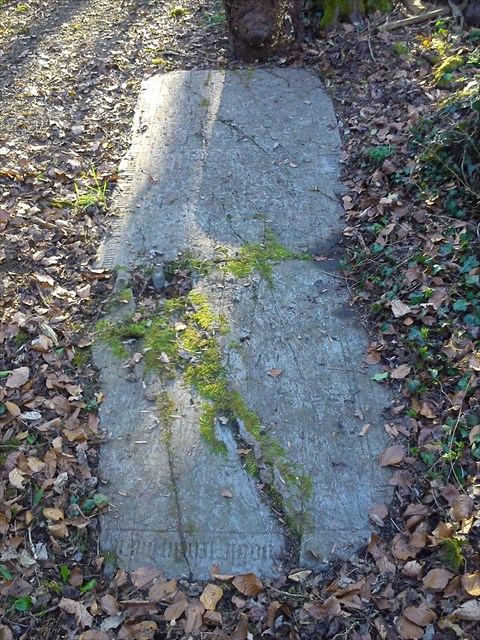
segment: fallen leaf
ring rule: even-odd
[[[19,367],[21,368],[14,369],[8,377],[7,379],[6,386],[9,388],[18,388],[24,385],[28,381],[30,374],[29,367]]]
[[[405,617],[412,622],[417,625],[421,627],[426,627],[437,618],[436,614],[424,604],[417,607],[406,607],[402,612]]]
[[[421,415],[429,419],[433,419],[437,416],[436,415],[432,410],[428,403],[424,402],[421,407],[419,411],[420,415]]]
[[[361,436],[362,437],[366,435],[371,425],[370,423],[367,423],[363,425],[361,431],[360,429],[359,436]]]
[[[9,401],[5,401],[4,403],[7,410],[12,416],[17,417],[21,414],[21,410],[19,406],[13,402]]]
[[[244,595],[251,596],[255,596],[263,591],[263,584],[259,577],[252,573],[246,573],[248,574],[238,575],[233,579],[232,583],[238,591]]]
[[[328,619],[341,613],[341,604],[335,596],[331,596],[326,599],[324,603],[316,602],[314,601],[306,603],[303,608],[315,620],[321,620],[326,618]]]
[[[50,533],[56,538],[63,538],[68,537],[69,533],[67,524],[65,522],[61,522],[56,524],[50,525],[47,528]]]
[[[462,620],[472,621],[476,621],[480,620],[480,600],[469,600],[464,602],[461,606],[454,610],[453,614],[458,618]]]
[[[397,299],[392,301],[391,306],[392,312],[395,318],[404,316],[412,312],[410,306]]]
[[[302,571],[297,571],[288,575],[288,579],[289,579],[295,582],[304,582],[308,576],[312,574],[312,570],[300,570]]]
[[[204,605],[197,601],[192,601],[188,606],[186,610],[186,621],[184,630],[186,635],[191,635],[195,636],[199,633],[203,622],[202,617],[205,611]]]
[[[79,298],[84,299],[88,298],[90,296],[91,290],[91,286],[90,284],[86,284],[76,289],[76,293]]]
[[[455,499],[452,504],[450,510],[450,515],[453,521],[460,522],[465,519],[469,517],[473,509],[474,504],[472,498],[469,496],[462,494]]]
[[[134,586],[138,589],[144,588],[155,579],[159,578],[159,579],[163,580],[161,572],[157,569],[150,567],[142,567],[135,570],[131,575],[132,582]]]
[[[78,566],[74,566],[76,567],[73,567],[68,578],[68,583],[73,586],[75,587],[79,587],[83,584],[84,578],[83,573],[80,567]]]
[[[0,624],[0,640],[13,640],[13,634],[11,630],[6,626],[2,624]]]
[[[24,489],[23,483],[24,481],[24,473],[15,466],[9,473],[9,480],[12,485],[16,488],[21,490]]]
[[[115,597],[111,594],[107,594],[102,597],[100,601],[100,605],[103,611],[109,616],[114,616],[119,612],[119,608],[118,603]]]
[[[221,588],[213,584],[207,584],[205,588],[200,596],[200,600],[205,607],[206,610],[210,611],[214,611],[218,602],[223,596],[223,592]]]
[[[430,570],[425,576],[422,581],[424,585],[427,589],[435,590],[439,590],[444,589],[447,585],[449,581],[454,575],[448,570],[441,568]]]
[[[119,640],[153,640],[158,629],[156,622],[150,620],[146,620],[136,624],[127,624],[123,626],[118,635]]]
[[[421,574],[423,570],[421,563],[415,560],[407,561],[401,571],[401,574],[407,577],[418,578]]]
[[[164,614],[165,620],[169,622],[173,620],[176,620],[182,616],[186,609],[188,605],[188,601],[186,597],[183,593],[179,592],[180,598],[175,600],[174,602],[165,609]]]
[[[278,377],[283,373],[283,369],[278,368],[274,368],[272,369],[267,371],[267,375],[274,378]]]
[[[58,606],[63,610],[70,614],[74,615],[76,621],[79,626],[83,628],[92,626],[93,622],[93,618],[82,603],[66,598],[62,598],[60,601]]]
[[[412,622],[402,615],[398,619],[395,623],[395,627],[398,632],[403,640],[420,640],[424,635],[423,629]]]
[[[475,596],[480,596],[480,571],[476,571],[476,572],[462,576],[461,581],[463,589],[470,595]]]
[[[149,601],[153,603],[157,603],[165,599],[165,598],[173,596],[178,590],[177,583],[176,579],[171,579],[171,580],[164,582],[157,583],[152,586],[149,591],[148,596]]]
[[[248,621],[245,614],[241,614],[240,619],[236,627],[231,636],[231,640],[246,640],[248,633]]]
[[[62,509],[56,508],[47,508],[43,509],[43,514],[45,518],[51,520],[55,522],[56,521],[63,520],[64,518],[64,513]]]
[[[106,632],[98,630],[87,630],[89,631],[82,632],[78,640],[109,640],[110,636]]]
[[[410,366],[406,364],[402,364],[390,372],[390,377],[397,380],[401,380],[408,376],[411,370]]]
[[[378,504],[372,506],[369,511],[369,516],[372,521],[379,526],[384,526],[384,520],[388,514],[388,508],[386,504],[382,503]]]
[[[394,445],[387,448],[380,454],[379,459],[379,463],[381,467],[383,467],[395,465],[402,461],[405,456],[405,448],[401,445]]]
[[[206,624],[214,626],[222,626],[222,617],[220,613],[220,612],[208,610],[204,613],[203,618],[203,622]]]

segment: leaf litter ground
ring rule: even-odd
[[[169,3],[108,0],[22,3],[6,1],[0,5],[2,121],[0,140],[0,222],[3,238],[0,261],[3,308],[0,407],[2,477],[0,485],[0,543],[1,607],[0,638],[143,639],[192,636],[243,639],[248,637],[388,639],[477,638],[480,608],[478,459],[480,433],[478,377],[478,158],[465,135],[478,129],[477,33],[457,33],[447,21],[383,34],[374,28],[386,19],[382,16],[357,33],[349,24],[319,40],[311,34],[300,55],[277,63],[318,69],[335,100],[345,146],[345,276],[354,301],[363,306],[372,337],[365,363],[384,365],[376,380],[397,390],[392,419],[384,427],[393,439],[378,462],[394,469],[395,500],[391,506],[373,504],[370,516],[376,530],[367,547],[320,575],[293,567],[291,573],[269,584],[254,575],[224,576],[214,567],[209,585],[164,579],[159,568],[142,568],[129,575],[98,554],[98,514],[113,498],[103,494],[104,479],[96,476],[98,448],[105,437],[95,412],[103,396],[90,360],[91,330],[112,290],[112,275],[93,267],[98,245],[114,213],[109,207],[109,195],[117,179],[116,166],[126,146],[139,83],[145,75],[180,68],[221,68],[231,64],[220,3]],[[441,138],[447,126],[454,140]]]

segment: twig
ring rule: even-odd
[[[402,19],[392,23],[385,23],[379,26],[378,29],[380,31],[392,31],[409,25],[421,23],[440,16],[448,14],[449,10],[446,8],[442,8],[403,19]]]

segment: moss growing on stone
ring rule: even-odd
[[[256,271],[262,275],[267,281],[270,287],[273,287],[272,268],[272,264],[278,263],[296,258],[296,254],[286,248],[277,241],[272,230],[267,228],[265,232],[265,239],[263,243],[254,243],[242,246],[237,256],[227,259],[225,264],[222,269],[240,278],[246,277]]]

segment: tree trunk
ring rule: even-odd
[[[269,57],[280,54],[289,53],[299,45],[303,37],[302,0],[224,0],[231,45],[235,57],[246,61],[265,60]]]

